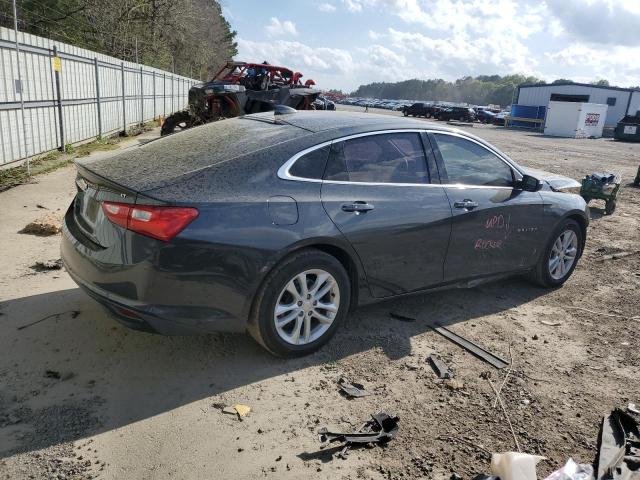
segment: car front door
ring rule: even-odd
[[[515,188],[517,180],[522,177],[508,162],[479,142],[461,135],[434,131],[429,137],[433,143],[441,182],[449,199],[452,209],[452,227],[451,238],[444,268],[444,281],[451,281],[525,269],[534,265],[544,245],[540,244],[547,235],[543,231],[543,202],[540,194]]]
[[[451,229],[451,209],[442,185],[430,185],[428,162],[436,169],[433,153],[429,147],[425,156],[424,142],[428,142],[425,134],[415,131],[390,132],[378,132],[346,139],[333,143],[321,190],[323,205],[329,216],[355,249],[364,267],[372,295],[378,298],[419,290],[442,282],[444,261]]]

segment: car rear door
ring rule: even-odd
[[[441,282],[443,278],[443,268],[451,227],[451,207],[442,186],[430,184],[428,162],[435,171],[435,160],[430,147],[425,157],[424,141],[428,143],[426,135],[417,131],[371,132],[334,142],[326,169],[321,192],[323,205],[329,216],[355,249],[364,267],[372,295],[379,298],[422,289]]]
[[[542,248],[546,235],[543,231],[543,205],[541,195],[537,192],[529,192],[514,188],[516,182],[521,176],[508,162],[479,142],[465,136],[452,133],[435,132],[428,134],[433,144],[441,182],[449,199],[452,209],[452,227],[451,238],[444,268],[444,281],[451,281],[519,270],[534,265]]]

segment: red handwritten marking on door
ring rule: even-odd
[[[510,215],[506,221],[505,217],[501,214],[489,218],[485,223],[485,229],[509,229],[509,225]]]
[[[481,239],[477,239],[475,243],[474,249],[479,250],[494,249],[501,248],[503,244],[502,240]]]

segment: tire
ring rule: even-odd
[[[533,271],[529,275],[529,279],[541,286],[547,288],[554,288],[563,285],[571,276],[577,264],[582,253],[583,243],[583,232],[577,222],[571,219],[564,219],[555,230]],[[561,241],[562,236],[569,232],[572,232],[575,237],[575,250],[572,263],[564,272],[560,272],[552,268],[552,255],[557,256],[554,247],[557,241]]]
[[[605,214],[607,215],[611,215],[615,212],[616,206],[616,200],[610,200],[605,203]]]
[[[167,117],[164,122],[161,128],[161,136],[171,135],[177,131],[181,131],[191,127],[192,125],[192,121],[190,116],[188,112],[179,112],[174,114]]]
[[[348,274],[342,265],[335,257],[314,249],[298,251],[286,258],[270,272],[256,295],[248,326],[248,331],[254,339],[273,355],[283,357],[298,357],[312,353],[328,342],[344,319],[349,311],[351,286]],[[305,297],[298,279],[306,278],[312,291],[320,276],[328,273],[334,280],[334,285],[317,300],[329,305],[337,297],[337,313],[313,307],[313,296],[304,303],[300,299]],[[330,283],[321,282],[317,290],[320,295]],[[287,288],[291,283],[299,297],[294,297]],[[275,311],[278,304],[283,312],[278,316]],[[325,316],[325,321],[321,322],[316,315]],[[275,323],[279,318],[282,326],[278,328]],[[295,334],[296,328],[299,333],[297,344]],[[308,319],[309,329],[304,329],[307,323],[304,319]],[[310,333],[304,339],[306,330]]]
[[[403,114],[406,118],[408,116],[408,112],[407,111],[403,111]]]
[[[464,116],[462,116],[459,118],[459,122],[465,122],[465,120],[466,120]]]

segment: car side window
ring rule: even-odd
[[[429,180],[422,141],[418,133],[391,133],[359,137],[334,144],[329,164],[325,173],[325,180],[332,180],[356,182],[395,183],[428,183]]]
[[[323,176],[330,150],[330,146],[326,146],[321,148],[313,150],[302,156],[296,160],[289,170],[289,174],[296,177],[321,180]]]
[[[442,183],[481,186],[489,186],[512,187],[514,182],[512,169],[495,154],[477,143],[455,136],[435,133],[436,142],[442,157],[445,172],[440,172]]]

